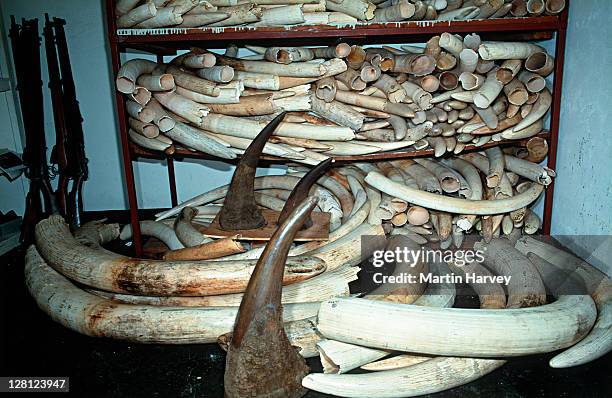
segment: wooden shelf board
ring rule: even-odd
[[[347,163],[358,161],[376,161],[433,156],[435,152],[431,149],[426,149],[422,150],[403,150],[383,152],[364,155],[352,156],[337,156],[333,158],[338,162]],[[141,147],[131,141],[130,148],[133,159],[141,158],[148,159],[164,159],[170,157],[177,159],[184,158],[215,160],[222,160],[227,162],[227,160],[199,152],[194,152],[184,148],[177,147],[175,152],[171,155],[161,152],[152,151]],[[495,146],[505,146],[512,145],[525,146],[527,139],[521,140],[505,140],[498,142],[491,142],[479,147],[472,145],[465,146],[464,152],[477,150]],[[294,163],[291,160],[267,155],[263,155],[260,159],[264,161],[280,163]],[[544,131],[536,136],[547,139],[550,137],[550,133]]]
[[[338,25],[300,25],[288,27],[250,27],[246,26],[234,27],[173,28],[143,29],[118,29],[116,33],[110,35],[112,42],[127,47],[141,49],[151,45],[153,50],[159,52],[161,48],[185,48],[203,42],[208,49],[226,45],[230,42],[243,42],[267,40],[290,40],[315,43],[334,42],[341,40],[349,40],[397,42],[423,42],[423,38],[446,32],[453,33],[483,33],[487,39],[507,37],[513,37],[517,40],[542,40],[552,38],[552,33],[562,27],[563,19],[557,16],[541,16],[528,18],[510,18],[462,21],[408,21],[393,23],[381,23]],[[498,33],[498,36],[487,37],[486,33]]]

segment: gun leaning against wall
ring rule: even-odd
[[[82,198],[82,190],[84,181],[88,179],[88,160],[85,154],[82,124],[83,120],[79,109],[64,29],[65,20],[56,18],[51,22],[46,14],[45,36],[47,47],[47,61],[49,69],[50,81],[49,86],[52,92],[52,97],[54,104],[54,116],[56,124],[56,146],[53,160],[58,165],[59,179],[57,196],[58,202],[63,209],[66,218],[72,227],[80,226],[80,217],[83,209]],[[68,183],[71,179],[72,185],[68,193]]]
[[[42,85],[40,58],[40,39],[38,31],[38,20],[23,20],[21,25],[16,24],[13,16],[11,16],[10,38],[17,80],[17,86],[25,133],[25,145],[23,159],[27,167],[26,176],[30,181],[29,191],[26,198],[26,207],[22,227],[21,242],[33,242],[33,230],[36,223],[49,214],[55,212],[47,162],[44,123]]]

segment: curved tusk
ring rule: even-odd
[[[136,82],[139,76],[143,74],[150,74],[159,65],[155,62],[143,59],[136,59],[125,62],[118,72],[116,79],[116,86],[118,91],[125,94],[132,94],[136,88]]]
[[[552,97],[549,91],[545,88],[540,94],[532,109],[527,116],[512,129],[513,132],[517,132],[525,129],[535,123],[542,118],[543,118],[550,108],[552,103]]]
[[[178,238],[185,247],[195,247],[212,241],[212,239],[203,236],[191,223],[198,213],[197,209],[190,207],[186,207],[181,212],[174,222],[174,230]]]
[[[173,229],[165,224],[160,222],[147,220],[139,222],[141,234],[147,236],[151,236],[156,238],[163,242],[170,250],[174,250],[181,249],[185,247],[178,237]],[[132,236],[132,229],[130,224],[128,224],[123,227],[119,236],[121,240],[129,240]]]
[[[526,59],[532,54],[538,52],[545,52],[545,50],[540,46],[534,44],[521,42],[487,42],[481,44],[478,51],[482,59],[486,61],[503,60]]]
[[[282,298],[282,304],[319,302],[331,298],[349,295],[349,288],[348,284],[358,278],[359,267],[345,266],[330,272],[326,272],[315,278],[283,287]],[[101,297],[107,298],[127,304],[166,306],[197,307],[238,307],[244,294],[229,294],[209,296],[188,297],[174,296],[161,297],[128,295],[98,291],[93,289],[86,290]]]
[[[381,191],[409,202],[427,208],[456,214],[479,215],[490,215],[507,213],[527,206],[537,199],[545,189],[541,184],[534,184],[522,193],[511,198],[495,200],[486,200],[478,201],[454,198],[426,192],[396,183],[377,172],[370,172],[366,177],[366,182]]]
[[[583,338],[591,328],[596,318],[596,310],[592,299],[587,296],[563,296],[555,302],[544,306],[522,309],[486,310],[480,309],[428,308],[353,298],[337,298],[322,303],[318,316],[318,329],[325,337],[345,342],[361,344],[369,347],[447,356],[473,356],[484,357],[517,356],[549,352],[572,345]],[[460,335],[453,333],[453,339],[447,339],[452,332],[449,328],[463,331]],[[482,324],[488,325],[487,334],[482,333]]]
[[[523,237],[517,241],[516,248],[523,253],[533,253],[565,271],[573,273],[584,281],[598,309],[598,315],[594,327],[586,337],[577,344],[551,359],[550,366],[554,368],[563,368],[581,365],[597,359],[612,351],[612,284],[607,276],[593,266],[570,254],[530,237]]]
[[[506,308],[518,308],[538,306],[542,305],[546,303],[546,290],[542,281],[537,271],[531,262],[521,253],[514,247],[510,241],[504,238],[493,239],[490,243],[486,244],[482,242],[475,244],[473,248],[483,250],[484,264],[498,276],[509,277],[509,280],[506,286],[508,293],[507,304]]]
[[[196,296],[243,292],[254,265],[254,261],[178,261],[170,262],[131,258],[83,245],[73,237],[61,216],[52,216],[36,224],[35,233],[37,246],[41,254],[49,264],[63,274],[76,281],[98,289],[121,293],[161,296],[177,295]],[[325,271],[325,265],[321,260],[310,257],[303,257],[289,260],[284,284],[289,284],[312,277]]]
[[[412,397],[442,391],[471,382],[491,372],[500,366],[498,360],[492,360],[465,358],[435,358],[417,365],[400,369],[362,374],[329,375],[316,373],[307,375],[302,381],[304,387],[317,391],[342,397],[363,398],[369,398],[373,397],[382,398]]]
[[[50,316],[53,320],[72,330],[93,337],[105,337],[142,343],[165,344],[197,344],[214,343],[220,335],[231,331],[238,311],[236,307],[185,308],[181,307],[160,307],[120,304],[83,291],[46,264],[34,246],[30,246],[25,257],[25,275],[27,287],[40,309]],[[314,316],[319,307],[318,303],[285,305],[284,321],[294,321]]]
[[[167,251],[163,256],[163,260],[169,261],[178,260],[207,260],[216,258],[220,258],[238,253],[241,253],[246,251],[245,247],[239,242],[235,240],[240,236],[238,235],[232,237],[224,238],[201,244],[197,246],[182,249]]]

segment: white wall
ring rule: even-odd
[[[559,239],[584,257],[593,256],[591,260],[602,267],[607,259],[607,273],[612,276],[612,241],[608,239],[588,237],[583,235],[612,235],[612,128],[611,124],[612,82],[612,46],[609,39],[612,34],[612,27],[609,16],[612,11],[612,2],[608,0],[574,0],[570,8],[561,116],[561,127],[557,163],[557,174],[553,212],[552,235],[561,235]]]

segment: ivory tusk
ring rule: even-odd
[[[316,97],[328,103],[333,101],[335,97],[337,89],[337,86],[333,77],[327,77],[316,82],[316,89],[315,93]]]
[[[479,89],[484,83],[486,78],[483,76],[475,73],[463,72],[459,77],[459,81],[463,89],[468,91],[475,90]]]
[[[542,131],[544,124],[543,117],[530,126],[522,130],[515,132],[514,133],[513,128],[509,128],[505,130],[501,133],[502,138],[507,139],[522,139],[532,137],[536,135]]]
[[[352,281],[357,280],[357,274],[360,270],[359,267],[342,267],[336,270],[324,273],[315,278],[283,287],[282,304],[311,303],[316,303],[329,298],[349,295],[349,289],[348,284]],[[127,295],[96,291],[89,289],[87,290],[99,296],[112,299],[127,304],[191,307],[238,307],[244,294],[229,294],[212,296],[192,297],[160,297]]]
[[[309,61],[314,59],[314,55],[313,51],[307,48],[295,47],[270,47],[265,50],[264,56],[266,60],[273,62],[284,64],[289,64],[293,62],[304,62]]]
[[[428,361],[433,358],[425,356],[416,356],[407,354],[404,354],[380,360],[369,363],[360,367],[361,369],[375,372],[393,370],[401,368],[405,368],[410,366],[415,365]]]
[[[141,5],[128,11],[127,13],[123,13],[117,20],[117,28],[128,28],[138,24],[148,19],[155,17],[157,13],[157,10],[154,4],[150,2]]]
[[[519,73],[518,78],[522,82],[523,82],[530,93],[538,93],[546,88],[546,83],[545,79],[541,76],[537,74],[524,70]]]
[[[78,282],[98,289],[121,293],[151,295],[182,295],[191,296],[232,293],[238,293],[244,291],[254,264],[247,262],[168,262],[130,258],[109,252],[88,247],[75,240],[61,216],[52,216],[36,225],[36,241],[41,254],[49,264],[65,275]],[[299,258],[294,265],[288,265],[286,273],[285,283],[292,283],[309,278],[324,271],[326,265],[318,259],[309,258]]]
[[[379,79],[374,82],[373,86],[379,89],[385,93],[390,102],[394,103],[398,103],[403,101],[407,95],[400,84],[393,78],[386,74],[382,74]]]
[[[483,109],[488,107],[497,99],[498,95],[503,91],[504,85],[497,80],[495,70],[492,70],[487,76],[485,81],[475,94],[473,102],[479,108]]]
[[[124,63],[119,70],[116,79],[116,86],[118,91],[125,94],[132,94],[136,88],[136,81],[140,75],[150,73],[157,67],[157,63],[143,59],[134,59]]]
[[[146,220],[139,222],[141,233],[142,235],[155,237],[165,244],[170,250],[177,250],[185,247],[180,241],[172,228],[160,222]],[[121,231],[120,238],[122,240],[129,240],[132,236],[132,229],[130,224],[126,224]]]
[[[236,155],[232,152],[229,149],[212,138],[204,132],[194,127],[178,122],[177,122],[173,128],[165,132],[165,134],[174,140],[183,144],[190,148],[225,159],[235,159]]]
[[[302,4],[295,4],[282,7],[264,9],[260,21],[254,24],[254,26],[284,26],[304,23],[305,21],[304,13],[302,9]]]
[[[316,58],[322,58],[326,59],[335,58],[346,58],[350,54],[351,50],[351,46],[346,43],[339,43],[338,45],[334,46],[318,48],[314,48],[310,49],[314,52]]]
[[[201,233],[192,225],[192,221],[197,214],[197,209],[190,207],[186,207],[181,212],[174,222],[174,230],[181,243],[186,247],[195,247],[207,243],[212,242],[212,239],[206,237]]]
[[[129,129],[128,133],[130,137],[130,139],[138,145],[148,149],[151,149],[157,151],[164,151],[171,147],[171,144],[163,142],[158,139],[160,136],[156,138],[148,138],[136,132],[132,129]]]
[[[130,127],[133,131],[138,133],[147,138],[156,138],[159,134],[159,128],[151,123],[144,123],[137,119],[129,118],[128,123]]]
[[[230,17],[215,23],[210,24],[209,26],[224,26],[241,25],[246,23],[257,22],[262,18],[263,13],[263,9],[255,4],[251,4],[247,3],[248,4],[233,5],[235,6],[218,8],[218,11],[226,13],[230,15]]]
[[[183,20],[181,13],[177,13],[173,7],[164,7],[162,8],[157,8],[156,14],[151,18],[145,20],[133,26],[133,28],[138,29],[148,29],[164,27],[173,26],[181,24]]]
[[[477,19],[485,19],[490,18],[497,13],[504,4],[504,0],[487,0],[480,8],[480,12],[477,17]]]
[[[481,44],[478,51],[482,59],[486,61],[514,59],[526,59],[535,52],[545,52],[545,50],[540,46],[531,43],[515,42],[487,42]]]
[[[175,120],[164,110],[157,100],[151,99],[144,109],[145,111],[149,111],[153,116],[152,122],[159,127],[160,132],[166,132],[172,129],[176,124]]]
[[[325,337],[349,343],[358,343],[370,347],[410,352],[419,352],[433,355],[495,357],[504,356],[515,356],[548,352],[570,346],[584,337],[593,325],[596,315],[595,305],[589,296],[562,296],[552,304],[524,309],[480,309],[426,308],[403,304],[381,302],[354,298],[336,298],[322,303],[319,311],[317,328]],[[450,322],[462,330],[461,335],[454,334],[454,339],[448,339]],[[482,322],[490,326],[487,333],[482,333]],[[349,326],[355,324],[361,325],[357,328]]]
[[[219,336],[232,330],[238,310],[236,307],[220,308],[216,307],[208,308],[159,307],[118,304],[112,301],[103,299],[80,289],[60,274],[48,266],[33,246],[28,249],[25,264],[26,284],[38,306],[55,321],[72,330],[93,337],[106,337],[142,343],[187,344],[215,343]],[[291,321],[308,318],[315,315],[318,308],[318,303],[290,304],[285,306],[284,321]]]
[[[240,96],[243,90],[242,85],[238,82],[233,82],[231,87],[229,83],[226,87],[219,87],[219,96],[210,96],[201,94],[179,86],[176,89],[176,93],[200,104],[236,104],[240,102]]]
[[[235,240],[236,237],[232,237],[228,238],[224,238],[194,246],[182,249],[167,251],[162,258],[167,261],[184,260],[192,261],[195,260],[205,260],[224,257],[230,255],[246,251],[243,245]]]
[[[136,7],[140,0],[117,0],[115,7],[116,14],[119,16],[126,14]]]
[[[370,172],[366,177],[366,182],[381,191],[409,202],[427,208],[456,214],[479,215],[504,214],[525,207],[534,201],[540,196],[544,189],[543,185],[537,184],[533,184],[524,192],[511,198],[488,201],[475,201],[442,196],[433,193],[425,192],[396,183],[376,172]]]
[[[389,113],[408,118],[414,117],[414,111],[406,104],[392,103],[384,99],[361,95],[353,92],[338,90],[336,94],[336,100],[348,104]]]
[[[283,122],[274,134],[288,137],[314,139],[325,141],[348,141],[354,139],[354,134],[350,128],[334,126],[303,124]],[[203,120],[201,127],[209,131],[216,133],[223,134],[252,139],[256,135],[252,132],[261,130],[265,124],[241,118],[211,113]]]
[[[546,0],[545,6],[545,10],[547,14],[552,15],[557,15],[559,14],[565,9],[566,5],[566,0]]]
[[[532,16],[538,16],[544,13],[545,9],[545,1],[543,0],[528,0],[527,3],[526,8],[528,13]]]
[[[392,72],[400,72],[412,74],[416,76],[424,76],[432,73],[436,66],[436,61],[433,57],[423,54],[414,54],[410,55],[405,55],[396,57]]]
[[[612,351],[612,284],[607,276],[593,266],[570,254],[530,237],[522,237],[516,244],[516,248],[523,253],[533,253],[564,271],[574,273],[585,283],[598,309],[598,316],[593,328],[585,338],[575,345],[551,359],[550,366],[554,368],[563,368],[581,365],[597,359]]]
[[[179,28],[183,28],[200,27],[208,25],[228,19],[230,16],[230,14],[225,12],[207,12],[200,14],[187,14],[182,16],[182,22],[175,27]]]
[[[155,99],[165,107],[182,117],[197,125],[201,125],[204,117],[208,115],[209,109],[205,105],[199,104],[174,92],[159,92],[154,94]]]
[[[505,164],[504,155],[499,147],[492,147],[485,150],[486,155],[489,161],[489,168],[487,174],[486,180],[488,188],[493,188],[498,187],[504,174]]]
[[[349,88],[353,90],[360,91],[366,88],[366,82],[362,80],[360,73],[353,69],[347,69],[346,71],[336,76],[336,79],[345,84]]]
[[[463,39],[459,37],[449,33],[444,33],[440,36],[439,45],[440,47],[446,50],[450,53],[456,58],[459,58],[462,51],[464,50]]]
[[[528,14],[526,4],[526,0],[513,0],[512,3],[512,7],[510,11],[511,15],[515,17],[524,17]]]
[[[196,72],[199,77],[206,79],[210,81],[223,83],[227,83],[234,79],[234,71],[231,67],[225,66],[214,66],[209,68],[202,68],[197,70]]]
[[[488,244],[480,243],[475,245],[475,249],[483,250],[484,256],[484,264],[490,269],[498,275],[511,277],[507,286],[508,294],[507,304],[506,308],[518,308],[540,306],[546,303],[546,290],[540,277],[532,263],[521,253],[514,247],[510,241],[504,238],[494,239]]]
[[[377,8],[374,12],[375,15],[372,22],[397,22],[405,20],[411,18],[415,13],[415,6],[411,3],[406,0],[399,0],[396,4],[383,8]]]
[[[311,96],[312,108],[313,112],[326,119],[336,123],[337,125],[348,127],[355,131],[359,131],[363,127],[365,116],[341,102],[336,101],[326,102],[320,99],[315,96]]]
[[[536,52],[528,57],[525,62],[525,68],[529,71],[537,74],[541,76],[545,77],[549,75],[553,72],[555,64],[554,58],[545,52]]]
[[[375,11],[376,7],[375,5],[365,0],[338,0],[336,1],[330,1],[326,3],[326,9],[328,10],[340,12],[354,17],[362,21],[367,21],[373,19],[375,15]]]
[[[173,75],[176,85],[197,93],[210,96],[219,96],[221,91],[214,82],[209,81],[193,75],[184,71],[176,66],[171,65],[167,67],[167,72]]]
[[[513,127],[512,131],[515,133],[521,130],[523,130],[535,123],[542,118],[543,118],[550,108],[552,104],[552,97],[549,91],[545,88],[540,94],[538,99],[534,105],[531,111],[523,120]]]
[[[468,6],[462,8],[440,13],[438,16],[437,20],[444,21],[463,20],[472,15],[477,15],[480,13],[480,9],[475,6]]]
[[[505,155],[505,161],[507,169],[518,175],[548,187],[552,182],[552,178],[556,176],[556,173],[552,170],[546,167],[541,166],[535,163],[512,156]]]
[[[305,62],[295,63],[286,65],[263,61],[248,61],[235,59],[219,55],[216,55],[218,64],[230,66],[235,70],[260,73],[270,74],[278,76],[291,77],[320,77],[326,74],[328,70],[325,64]]]
[[[544,138],[538,137],[533,137],[527,142],[526,147],[528,154],[525,160],[534,163],[538,164],[545,160],[548,155],[548,142]]]

